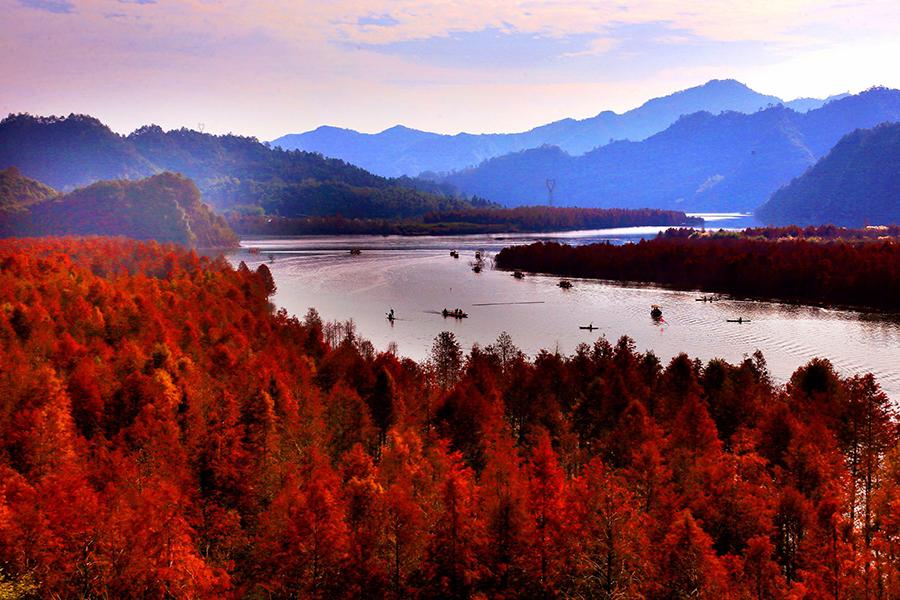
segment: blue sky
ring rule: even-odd
[[[207,131],[243,133],[266,139],[327,124],[375,132],[397,123],[440,132],[516,131],[565,117],[585,118],[606,109],[625,111],[648,99],[718,78],[735,78],[764,93],[784,97],[821,96],[879,85],[900,87],[900,71],[893,62],[900,53],[900,2],[785,0],[779,2],[520,0],[334,0],[329,2],[221,0],[0,0],[0,79],[0,111],[45,114],[91,113],[123,132],[151,122],[170,127],[203,125]]]

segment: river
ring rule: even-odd
[[[572,279],[572,289],[559,289],[557,277],[528,274],[520,280],[491,267],[490,258],[504,246],[547,238],[577,244],[603,240],[621,243],[653,235],[661,228],[648,227],[539,235],[519,234],[440,237],[320,236],[243,240],[242,249],[229,255],[233,263],[243,260],[252,268],[263,262],[269,265],[278,288],[272,302],[301,317],[309,307],[315,307],[324,320],[354,320],[359,333],[382,351],[395,342],[400,354],[419,360],[427,356],[434,337],[443,330],[452,331],[466,350],[475,342],[486,346],[507,330],[517,346],[531,356],[544,349],[571,353],[579,343],[593,343],[601,334],[614,343],[621,335],[631,336],[640,351],[652,350],[664,363],[680,352],[705,360],[718,357],[734,362],[760,349],[775,380],[784,382],[795,369],[814,357],[828,358],[842,374],[872,372],[891,399],[900,400],[900,315],[882,315],[766,302],[726,299],[712,303],[696,302],[701,292],[676,291],[652,286]],[[470,266],[478,249],[488,255],[488,267],[476,275]],[[460,308],[469,314],[468,319],[443,318],[442,308]],[[663,308],[664,322],[655,324],[648,314],[653,303]],[[398,319],[392,324],[384,316],[392,307]],[[730,323],[726,320],[740,317],[750,322]],[[350,256],[351,247],[363,251],[359,256]],[[459,251],[460,259],[450,257],[451,248]],[[260,249],[260,255],[247,252],[251,247]],[[592,323],[595,331],[578,329]]]

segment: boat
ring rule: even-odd
[[[572,288],[572,283],[568,280],[563,279],[565,280],[561,280],[558,284],[558,288],[559,287],[563,289],[568,289]]]
[[[361,255],[361,250],[356,248],[349,250],[350,255],[356,256]]]
[[[388,320],[392,323],[394,322],[396,318],[393,309],[391,309],[386,315],[387,320]]]
[[[740,317],[736,319],[726,319],[726,322],[732,323],[736,323],[740,324],[741,323],[748,323],[751,321],[748,319],[744,319]]]
[[[595,327],[592,323],[587,326],[579,326],[579,329],[584,330],[592,331],[596,329],[599,329],[599,327]]]
[[[715,296],[703,296],[699,298],[694,299],[696,300],[694,301],[707,302],[713,302],[719,300],[719,298]]]
[[[482,257],[482,252],[480,251],[476,251],[475,254],[475,258],[476,260],[480,260]]]
[[[519,270],[515,270],[513,273],[513,277],[517,279],[522,279],[524,278],[524,274],[523,272]]]
[[[480,264],[475,264],[472,269],[474,273],[480,273],[482,269],[482,265]]]
[[[449,310],[445,307],[442,312],[442,316],[446,318],[447,317],[452,317],[458,319],[462,319],[468,317],[467,313],[458,308],[457,309]]]
[[[459,251],[453,250],[451,251],[450,252],[450,256],[456,259],[460,258],[459,257],[459,253],[457,252]]]
[[[652,305],[650,313],[651,318],[658,321],[662,319],[663,314],[661,308],[657,305]]]

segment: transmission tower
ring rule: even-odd
[[[548,192],[548,205],[553,207],[554,202],[554,198],[553,193],[556,186],[556,182],[555,179],[546,179],[546,185]]]

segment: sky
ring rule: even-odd
[[[397,124],[443,133],[520,131],[565,117],[586,118],[608,108],[621,113],[650,99],[717,78],[734,78],[759,91],[789,100],[801,96],[819,97],[881,85],[900,88],[900,34],[900,3],[896,0],[781,0],[777,1],[671,0],[438,0],[0,0],[0,113],[92,114],[123,134],[151,122],[168,129],[185,126],[210,132],[252,135],[264,140],[329,124],[373,133]]]

